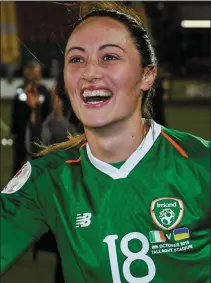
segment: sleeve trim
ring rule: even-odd
[[[170,136],[163,131],[161,131],[161,134],[175,147],[183,157],[188,158],[188,156],[186,152],[173,140]]]

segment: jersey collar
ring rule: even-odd
[[[121,167],[122,168],[116,168],[113,166],[100,160],[93,156],[93,155],[87,142],[86,147],[86,149],[89,160],[92,164],[95,167],[102,172],[114,179],[119,179],[126,178],[129,174],[135,167],[144,157],[151,148],[161,132],[161,125],[158,124],[152,120],[151,121],[151,125],[149,130],[145,138],[136,150],[124,163]]]

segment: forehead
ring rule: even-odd
[[[41,70],[41,66],[37,64],[35,65],[30,68],[29,67],[29,71],[33,71],[31,72],[36,71],[40,71]]]
[[[129,43],[133,43],[132,37],[126,27],[121,23],[116,20],[113,19],[108,17],[93,17],[86,20],[78,26],[76,28],[71,35],[68,41],[68,46],[73,44],[84,45],[91,43],[93,44],[95,42],[100,42],[104,43],[108,41],[111,42],[120,42],[123,44]]]

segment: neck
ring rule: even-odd
[[[128,159],[131,155],[138,147],[141,143],[145,136],[148,130],[147,124],[144,123],[141,117],[137,117],[137,120],[131,119],[131,121],[122,121],[105,127],[94,129],[89,129],[85,128],[85,132],[92,154],[98,159],[107,163],[114,163],[123,161]]]

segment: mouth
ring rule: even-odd
[[[99,89],[97,90],[84,90],[82,94],[82,99],[85,104],[90,105],[99,105],[103,104],[103,105],[110,100],[112,96],[112,92],[111,92],[108,90],[103,90]]]

